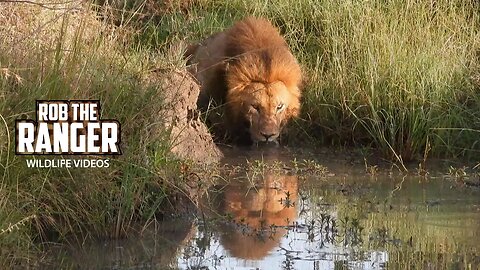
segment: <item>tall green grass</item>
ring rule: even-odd
[[[454,155],[470,149],[474,155],[478,153],[480,114],[479,84],[472,79],[475,73],[478,77],[480,40],[478,6],[473,3],[449,1],[397,1],[359,3],[330,1],[319,6],[320,32],[316,42],[318,48],[313,61],[306,62],[313,73],[311,88],[307,90],[305,101],[306,114],[328,128],[331,134],[343,139],[350,136],[353,140],[372,142],[390,157],[410,159],[430,150],[435,154]]]

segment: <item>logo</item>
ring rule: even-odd
[[[17,155],[82,155],[86,154],[91,155],[121,155],[121,150],[119,145],[121,136],[120,129],[120,123],[116,120],[100,120],[100,102],[97,100],[73,100],[69,101],[63,100],[36,100],[36,121],[32,120],[16,120],[15,132],[16,138],[15,146]]]

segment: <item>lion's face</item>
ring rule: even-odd
[[[257,234],[246,234],[237,228],[229,226],[220,226],[221,234],[220,240],[223,246],[235,257],[246,259],[259,259],[263,258],[269,254],[271,250],[278,246],[282,238],[287,232],[286,227],[296,220],[297,216],[297,206],[290,202],[294,202],[298,201],[298,180],[297,176],[287,175],[279,175],[266,173],[263,179],[259,179],[255,183],[258,188],[251,190],[249,184],[244,182],[232,183],[222,188],[223,196],[219,197],[224,201],[216,205],[222,206],[218,210],[225,214],[230,214],[235,222],[240,223],[255,231],[273,225],[278,226],[275,233],[269,237],[259,238]]]
[[[291,118],[298,115],[299,105],[299,93],[287,88],[282,82],[278,81],[267,85],[263,83],[252,83],[246,86],[240,91],[239,95],[231,95],[228,101],[237,119],[240,118],[246,125],[251,139],[254,143],[263,142],[275,142],[278,138],[282,128],[287,121]]]

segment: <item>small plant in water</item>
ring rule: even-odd
[[[279,200],[282,205],[286,208],[294,207],[295,206],[295,202],[291,197],[291,193],[288,191],[286,191],[285,194],[285,198],[282,198]]]
[[[467,167],[456,168],[452,166],[449,167],[449,172],[446,174],[451,178],[452,178],[456,180],[463,180],[466,178],[468,178],[468,175],[466,171],[467,169]]]
[[[426,163],[423,162],[419,163],[418,168],[417,166],[416,172],[418,176],[426,177],[430,174],[429,173],[425,168],[425,164]]]
[[[369,165],[367,162],[366,158],[364,158],[365,169],[366,173],[372,176],[376,176],[378,172],[378,166],[376,165]]]
[[[324,177],[328,175],[329,175],[329,173],[328,168],[314,160],[303,160],[299,163],[295,158],[292,162],[292,164],[295,173],[310,174],[311,174]]]

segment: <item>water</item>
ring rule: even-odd
[[[285,150],[277,150],[272,152],[252,151],[242,152],[235,149],[224,162],[231,164],[218,182],[202,200],[200,213],[193,219],[181,219],[153,224],[140,237],[114,241],[99,241],[87,243],[81,247],[63,249],[57,260],[60,265],[67,265],[74,268],[133,269],[153,268],[160,269],[480,269],[480,190],[458,184],[453,180],[444,178],[441,174],[430,173],[435,177],[405,176],[382,169],[376,173],[374,168],[352,156],[323,153],[291,153]]]

